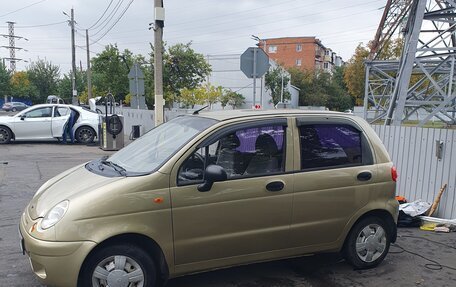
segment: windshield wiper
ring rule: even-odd
[[[113,162],[107,160],[108,156],[104,156],[103,158],[102,156],[100,163],[102,164],[98,166],[100,170],[104,170],[103,166],[101,165],[105,165],[110,167],[119,173],[120,175],[125,176],[126,176],[126,169],[119,165]]]

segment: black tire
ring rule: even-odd
[[[84,144],[88,144],[93,142],[95,137],[95,133],[94,129],[88,126],[82,126],[78,128],[75,133],[75,138],[77,142]]]
[[[78,287],[118,286],[125,286],[119,285],[120,281],[129,286],[127,282],[133,282],[132,286],[157,287],[157,273],[154,261],[144,250],[134,245],[127,244],[119,245],[106,246],[96,251],[88,258],[82,267],[78,283]],[[128,281],[128,277],[132,277],[132,281]],[[117,260],[119,267],[114,263]]]
[[[0,126],[0,144],[7,144],[11,141],[12,137],[12,133],[10,129],[8,127],[4,126]]]
[[[391,230],[385,222],[385,221],[377,217],[371,216],[362,219],[353,226],[346,240],[343,251],[343,254],[346,260],[357,269],[366,269],[375,267],[381,263],[387,254],[390,246],[391,237],[390,230]]]
[[[12,108],[12,112],[16,112],[18,110],[16,108]]]

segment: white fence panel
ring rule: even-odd
[[[421,199],[432,203],[437,195],[441,187],[446,183],[447,187],[442,197],[437,212],[434,216],[449,219],[456,219],[456,130],[425,128],[397,126],[372,125],[374,129],[382,140],[398,170],[399,175],[397,187],[397,194],[405,196],[410,201]],[[443,142],[442,158],[440,160],[436,155],[436,141]]]

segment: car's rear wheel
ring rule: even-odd
[[[390,246],[391,236],[389,233],[389,229],[385,221],[380,218],[371,216],[372,217],[366,217],[355,224],[349,234],[343,250],[345,259],[356,268],[361,269],[365,269],[374,267],[381,263],[387,254]]]
[[[0,126],[0,144],[6,144],[10,142],[12,138],[12,134],[11,130],[7,127],[3,126]]]
[[[77,129],[75,133],[75,137],[78,142],[83,144],[87,144],[92,143],[95,137],[95,132],[93,129],[93,128],[86,126],[82,126]]]
[[[152,287],[156,286],[157,277],[156,276],[157,273],[153,259],[144,250],[134,245],[127,244],[119,245],[107,246],[97,251],[88,258],[82,269],[78,284],[79,287],[103,287],[107,286],[130,287]]]
[[[12,108],[12,112],[16,112],[18,110],[16,108]]]

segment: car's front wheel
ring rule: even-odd
[[[4,126],[0,126],[0,144],[6,144],[10,142],[12,138],[12,133],[10,129]]]
[[[381,263],[387,254],[390,246],[391,236],[389,233],[389,229],[385,221],[380,218],[371,216],[372,217],[366,217],[355,224],[349,234],[343,250],[345,259],[356,268],[361,269],[371,268],[376,266]]]
[[[153,259],[142,249],[134,245],[125,244],[119,245],[107,246],[97,251],[88,258],[82,269],[78,283],[78,287],[96,287],[107,286],[130,287],[152,287],[156,286],[156,269]]]
[[[12,108],[12,112],[16,112],[18,110],[16,108]]]
[[[87,144],[92,143],[95,137],[95,132],[93,129],[93,128],[86,126],[82,126],[77,129],[75,133],[75,137],[78,142],[83,144]]]

